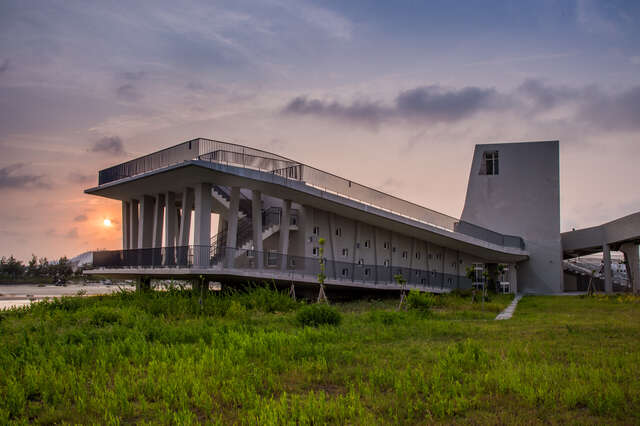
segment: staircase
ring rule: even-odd
[[[235,254],[236,258],[246,250],[254,248],[252,219],[245,214],[238,218],[238,224],[236,246],[238,249]],[[263,241],[276,233],[280,230],[281,208],[277,207],[272,207],[262,211],[262,233],[261,237]],[[228,230],[224,229],[211,238],[211,254],[212,260],[217,261],[224,255],[224,250],[227,246],[228,236]]]

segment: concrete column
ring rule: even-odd
[[[191,218],[192,209],[194,201],[194,192],[192,188],[185,188],[183,192],[182,203],[182,211],[179,238],[179,246],[189,246],[189,241]]]
[[[238,216],[239,212],[240,187],[231,187],[229,214],[228,216],[227,239],[226,246],[230,249],[227,254],[227,267],[229,268],[233,267],[233,261],[235,257],[235,249],[237,245]]]
[[[132,199],[130,202],[130,215],[129,224],[130,228],[129,233],[129,249],[138,249],[139,247],[138,242],[139,216],[138,212],[139,202],[138,200]]]
[[[140,248],[151,248],[153,243],[153,233],[154,211],[154,197],[145,195],[140,199],[140,219],[138,243]]]
[[[287,267],[287,258],[289,245],[290,223],[291,200],[282,200],[282,214],[280,222],[279,241],[279,250],[282,255],[281,264],[281,269],[286,271]]]
[[[164,194],[157,194],[155,198],[154,215],[154,220],[153,224],[154,228],[153,233],[153,239],[152,248],[161,248],[163,244],[163,233],[164,211]]]
[[[604,277],[605,289],[605,293],[610,294],[613,292],[612,281],[611,260],[610,249],[609,245],[605,243],[602,248],[603,248]]]
[[[263,242],[262,239],[262,213],[261,192],[253,189],[252,194],[252,220],[253,242],[254,248],[258,253],[256,252],[257,268],[261,270],[264,266]]]
[[[633,241],[628,243],[625,243],[620,246],[620,250],[624,253],[628,279],[629,279],[633,293],[637,294],[640,293],[640,266],[639,245]]]
[[[130,203],[126,201],[122,201],[122,222],[121,220],[122,234],[123,242],[122,249],[126,250],[130,248],[130,227],[129,223],[130,215]]]
[[[164,195],[166,210],[164,218],[165,247],[167,247],[165,255],[164,264],[167,265],[173,265],[175,262],[175,252],[174,248],[176,244],[177,226],[178,220],[177,213],[177,209],[175,205],[175,193],[169,191]]]
[[[195,188],[194,238],[194,265],[205,267],[209,267],[210,256],[211,234],[211,213],[212,205],[211,184],[207,183],[198,183]]]

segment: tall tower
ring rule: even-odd
[[[524,239],[526,249],[530,255],[529,260],[519,263],[517,272],[519,292],[554,293],[563,291],[562,251],[560,230],[559,177],[559,141],[540,142],[508,143],[476,145],[468,183],[466,198],[461,220],[505,234],[516,235]]]

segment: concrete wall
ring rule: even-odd
[[[493,144],[476,145],[471,168],[465,204],[461,219],[468,222],[502,233],[522,236],[530,258],[518,265],[518,286],[520,292],[547,293],[563,292],[562,251],[560,234],[559,173],[559,141]],[[495,175],[480,174],[483,160],[483,154],[487,151],[499,151],[499,173]]]

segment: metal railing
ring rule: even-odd
[[[289,180],[367,205],[446,230],[463,234],[502,246],[524,249],[524,242],[520,237],[501,234],[479,226],[468,223],[436,211],[385,193],[281,156],[264,151],[235,144],[200,138],[100,171],[99,185],[184,161],[195,159],[263,171],[285,179],[285,183]]]
[[[287,275],[287,279],[299,278],[309,280],[316,280],[320,270],[319,258],[285,255],[273,251],[259,252],[251,249],[223,248],[204,246],[183,246],[156,248],[93,252],[93,267],[108,269],[134,268],[138,269],[153,268],[214,268],[219,271],[234,269],[255,271],[258,279],[261,272],[280,272]],[[328,280],[356,283],[381,284],[395,284],[395,275],[402,275],[408,285],[420,287],[452,290],[457,289],[470,289],[472,285],[471,279],[460,275],[391,265],[387,266],[355,263],[325,259],[325,274]]]

